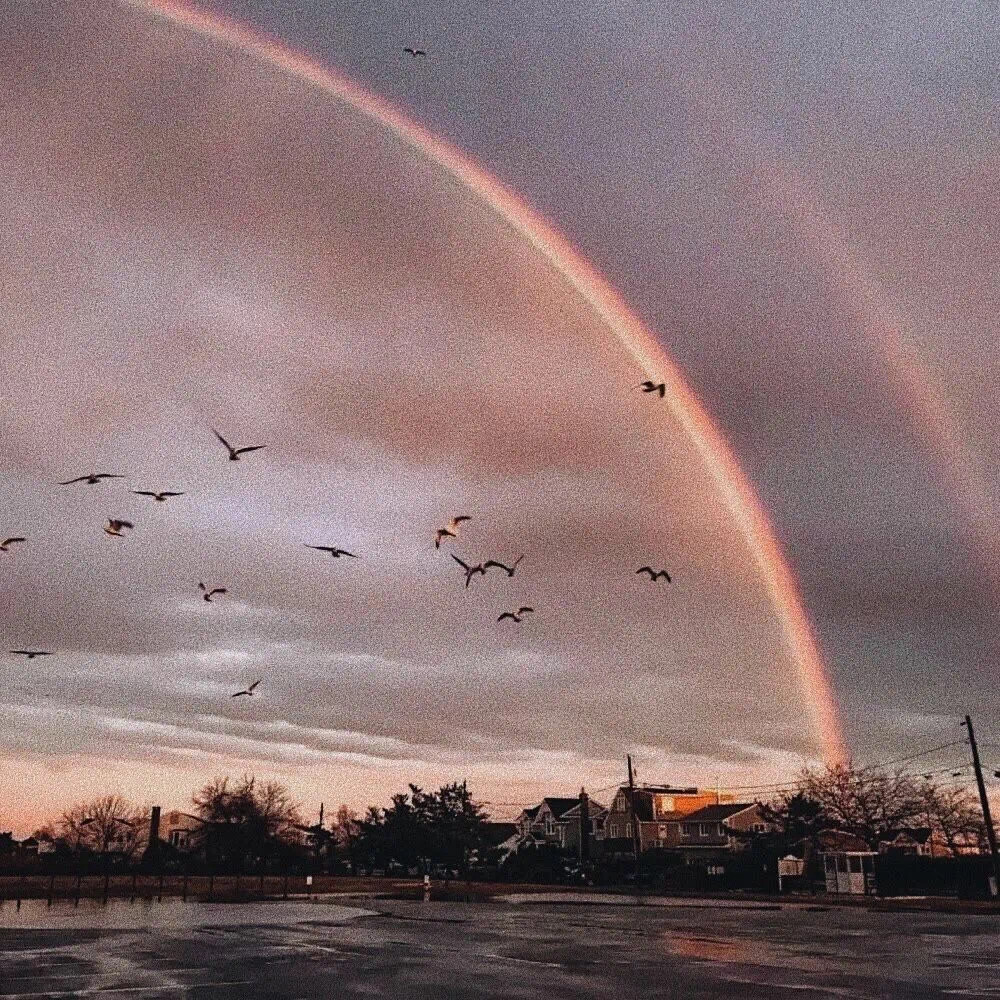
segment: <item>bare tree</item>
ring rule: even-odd
[[[818,804],[831,827],[854,834],[867,842],[876,851],[880,842],[899,830],[920,826],[926,813],[919,786],[914,778],[901,772],[891,773],[858,767],[850,763],[831,766],[824,771],[803,771],[800,787],[803,794]]]
[[[228,778],[214,778],[193,795],[192,800],[204,825],[200,833],[200,839],[213,860],[242,866],[245,862],[265,859],[302,840],[302,824],[298,805],[294,803],[287,788],[276,781],[258,783],[255,776],[246,776],[235,782]]]
[[[331,828],[335,843],[340,850],[344,852],[349,851],[351,845],[360,832],[360,822],[355,811],[342,803],[338,808]]]
[[[937,785],[926,779],[919,789],[926,817],[926,825],[944,841],[953,856],[957,856],[970,846],[983,851],[986,845],[986,830],[977,797],[967,788]]]
[[[111,794],[76,804],[64,813],[54,828],[54,833],[72,850],[82,850],[99,854],[118,853],[129,859],[133,858],[144,845],[146,830],[145,821],[145,810],[117,794]]]

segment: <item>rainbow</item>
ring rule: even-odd
[[[829,762],[846,759],[845,741],[829,678],[810,622],[804,610],[797,583],[786,562],[763,506],[720,431],[685,381],[679,369],[607,280],[569,244],[542,215],[462,152],[433,135],[378,96],[367,91],[343,75],[235,21],[207,13],[179,0],[118,0],[123,4],[183,27],[199,35],[251,55],[327,93],[388,129],[471,190],[517,233],[540,252],[619,338],[649,379],[667,382],[669,408],[697,449],[741,531],[781,623],[786,647],[798,668],[810,717]]]

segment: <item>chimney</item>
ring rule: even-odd
[[[150,813],[148,842],[141,861],[143,868],[148,869],[157,869],[161,859],[159,832],[160,825],[161,807],[153,806]]]
[[[151,812],[147,850],[152,849],[159,839],[159,831],[161,810],[161,806],[153,806]]]

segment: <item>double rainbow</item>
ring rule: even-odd
[[[211,15],[179,0],[119,0],[128,5],[257,58],[326,93],[387,128],[470,189],[510,227],[541,252],[616,335],[649,379],[666,382],[668,407],[694,443],[740,529],[779,617],[787,650],[797,666],[811,720],[830,763],[846,757],[842,727],[827,673],[795,580],[777,542],[773,528],[755,492],[725,440],[675,364],[611,285],[534,209],[465,154],[431,134],[380,97],[365,90],[346,77],[233,20]]]

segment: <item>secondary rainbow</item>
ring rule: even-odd
[[[607,280],[569,244],[544,217],[467,155],[425,130],[383,99],[367,91],[343,75],[235,21],[208,13],[176,0],[118,0],[127,5],[254,56],[344,102],[368,118],[377,121],[465,185],[489,205],[504,222],[541,252],[623,343],[647,377],[667,383],[669,408],[696,446],[747,543],[779,617],[788,651],[797,665],[811,719],[830,763],[846,758],[845,742],[835,700],[810,622],[804,610],[796,582],[786,562],[763,506],[719,430],[684,380],[679,369]]]

